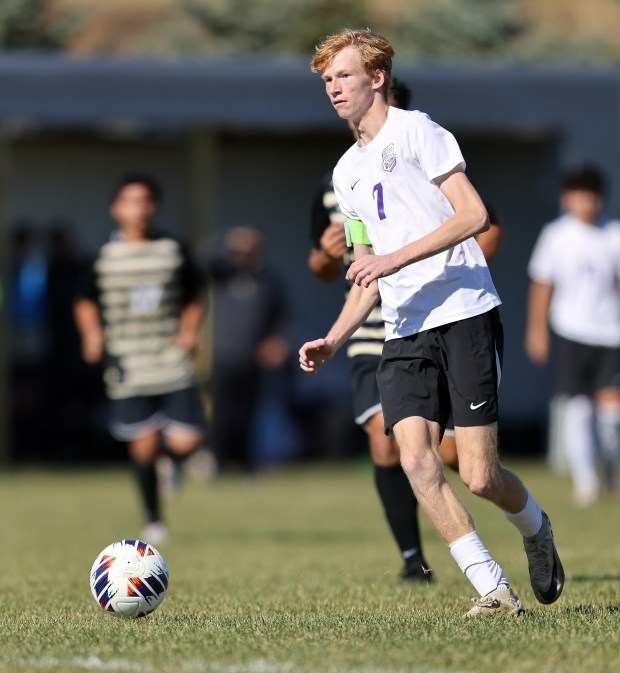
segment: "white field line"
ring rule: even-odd
[[[142,664],[119,659],[112,659],[104,661],[95,656],[87,657],[78,657],[67,659],[46,656],[37,658],[33,657],[7,660],[0,658],[0,670],[14,671],[24,668],[44,669],[52,669],[61,667],[68,670],[103,671],[127,671],[139,673],[147,673],[156,670],[149,664]]]
[[[150,664],[118,659],[103,660],[95,656],[64,659],[47,657],[14,659],[0,658],[0,671],[4,670],[11,673],[24,669],[52,670],[58,668],[69,671],[114,671],[136,673],[154,673],[158,671],[179,671],[177,666],[172,666],[155,667]],[[300,667],[292,662],[272,662],[262,659],[258,659],[236,664],[227,664],[198,660],[190,660],[183,663],[179,672],[186,673],[295,673]],[[325,673],[412,673],[413,669],[371,668],[363,667],[346,669],[338,668],[329,668]],[[416,669],[416,673],[465,673],[461,671],[447,670],[426,670]]]

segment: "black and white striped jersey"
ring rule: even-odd
[[[113,399],[163,394],[187,388],[194,383],[194,370],[188,354],[173,343],[179,328],[180,317],[184,307],[198,297],[199,285],[198,278],[182,246],[173,238],[163,235],[154,236],[148,240],[139,242],[124,241],[117,233],[100,248],[90,269],[83,295],[99,304],[105,332],[105,344],[104,379],[108,395]]]

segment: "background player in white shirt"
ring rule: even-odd
[[[565,213],[544,227],[535,246],[529,265],[530,285],[526,339],[526,351],[534,363],[542,365],[548,361],[550,350],[549,326],[557,336],[557,393],[569,396],[563,415],[563,435],[568,466],[572,476],[576,503],[585,507],[597,499],[599,488],[596,439],[599,445],[606,469],[605,487],[614,490],[614,464],[617,457],[620,414],[620,222],[602,214],[604,180],[600,172],[591,166],[569,171],[562,180],[561,203]]]
[[[346,276],[355,282],[343,310],[326,337],[305,343],[300,350],[300,367],[311,375],[332,357],[370,313],[380,294],[387,338],[378,374],[386,431],[393,432],[401,452],[401,463],[423,508],[461,568],[480,595],[467,615],[523,614],[523,607],[475,531],[472,517],[445,478],[438,446],[451,407],[454,413],[461,476],[472,492],[496,503],[521,532],[528,557],[532,587],[539,602],[550,603],[558,599],[563,587],[563,570],[555,548],[549,520],[517,476],[500,465],[497,453],[497,389],[502,346],[501,325],[496,307],[500,303],[481,250],[472,237],[489,227],[486,210],[464,173],[464,161],[454,137],[421,113],[398,110],[387,105],[393,51],[387,40],[369,31],[344,30],[325,39],[317,48],[311,69],[322,74],[328,96],[339,116],[354,123],[359,140],[343,155],[334,172],[334,185],[341,209],[352,219],[356,259]]]

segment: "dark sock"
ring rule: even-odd
[[[160,520],[160,514],[159,497],[157,483],[157,478],[154,464],[149,465],[134,463],[134,469],[146,514],[146,518],[149,523]]]
[[[375,484],[380,497],[389,526],[402,554],[407,554],[410,558],[421,557],[422,552],[417,513],[418,505],[410,484],[401,466],[382,467],[375,465]]]

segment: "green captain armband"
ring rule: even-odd
[[[345,230],[347,246],[350,247],[355,244],[368,245],[372,245],[368,236],[366,225],[360,220],[347,219],[345,222]]]

